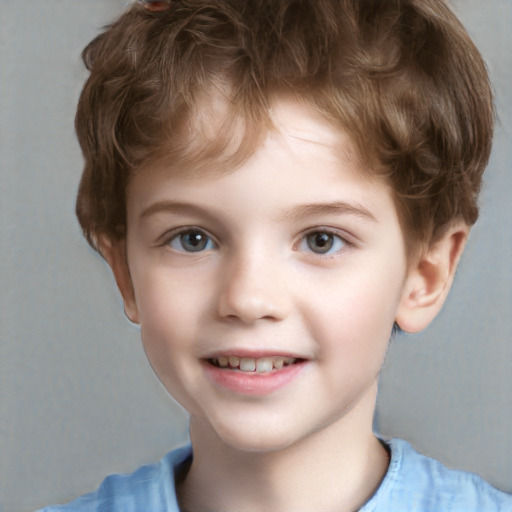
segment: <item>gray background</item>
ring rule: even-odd
[[[73,132],[74,108],[85,73],[78,56],[83,47],[124,6],[122,0],[0,0],[0,510],[18,512],[69,499],[95,488],[108,472],[133,470],[140,464],[154,461],[187,437],[186,414],[168,398],[149,368],[140,345],[138,332],[124,319],[121,303],[107,266],[85,245],[74,217],[74,198],[83,162]],[[393,342],[383,375],[376,424],[384,435],[401,436],[413,442],[417,448],[453,466],[478,472],[496,486],[512,491],[512,296],[511,175],[512,83],[512,0],[453,0],[453,5],[487,59],[495,86],[499,118],[495,146],[482,197],[482,216],[473,232],[445,310],[430,328],[420,335],[400,337]]]

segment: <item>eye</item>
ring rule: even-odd
[[[328,231],[316,230],[306,234],[300,242],[298,249],[323,255],[326,254],[333,254],[339,251],[349,244],[340,236]]]
[[[167,243],[171,248],[179,252],[199,252],[209,250],[215,248],[215,243],[207,233],[197,228],[191,228],[180,232],[171,238]]]

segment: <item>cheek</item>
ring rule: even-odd
[[[196,275],[190,275],[186,272],[179,272],[168,269],[163,266],[157,267],[147,264],[148,270],[142,273],[138,273],[139,278],[134,281],[135,295],[141,321],[142,327],[147,327],[155,331],[169,329],[180,329],[195,325],[208,305],[208,284]]]
[[[145,272],[140,280],[135,282],[135,294],[140,320],[142,341],[147,355],[151,364],[161,379],[162,372],[169,373],[170,368],[177,364],[177,355],[186,348],[191,348],[197,326],[197,318],[201,310],[200,298],[195,291],[195,287],[186,285],[182,280],[165,272]]]
[[[194,364],[196,354],[200,320],[204,310],[204,294],[197,292],[197,288],[184,278],[169,275],[164,272],[152,273],[147,272],[141,281],[144,285],[135,289],[138,303],[141,326],[141,336],[144,349],[149,362],[155,373],[169,393],[186,408],[193,410],[188,391],[199,378],[197,364]]]
[[[182,269],[178,271],[165,265],[158,265],[153,262],[138,266],[134,286],[141,327],[141,336],[145,352],[155,372],[169,390],[173,387],[176,380],[185,378],[183,372],[187,372],[192,379],[196,370],[192,362],[198,353],[204,332],[204,326],[209,324],[214,313],[212,295],[211,272],[188,272]]]
[[[317,342],[319,359],[326,360],[331,359],[337,361],[337,365],[350,373],[368,371],[369,363],[377,373],[384,358],[392,329],[400,295],[396,281],[379,272],[366,274],[354,271],[340,279],[332,280],[330,284],[323,288],[323,294],[316,294],[317,299],[303,306],[307,313],[304,317],[308,323],[308,328]]]

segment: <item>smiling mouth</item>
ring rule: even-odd
[[[292,365],[302,361],[302,359],[280,356],[256,358],[232,356],[220,356],[217,358],[213,358],[207,359],[208,363],[214,366],[222,369],[239,371],[249,373],[270,373]]]

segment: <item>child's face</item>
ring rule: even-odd
[[[262,146],[236,171],[220,176],[189,177],[151,168],[134,176],[127,191],[128,219],[127,254],[133,292],[125,291],[127,314],[140,323],[146,354],[166,389],[192,414],[192,429],[214,435],[227,445],[250,450],[273,450],[282,448],[325,428],[338,427],[349,433],[370,428],[378,376],[396,315],[400,307],[407,275],[404,240],[389,187],[359,172],[353,147],[347,138],[315,113],[296,103],[280,102],[274,110],[279,132],[271,132]],[[230,368],[226,359],[249,370],[256,365],[262,373]]]

